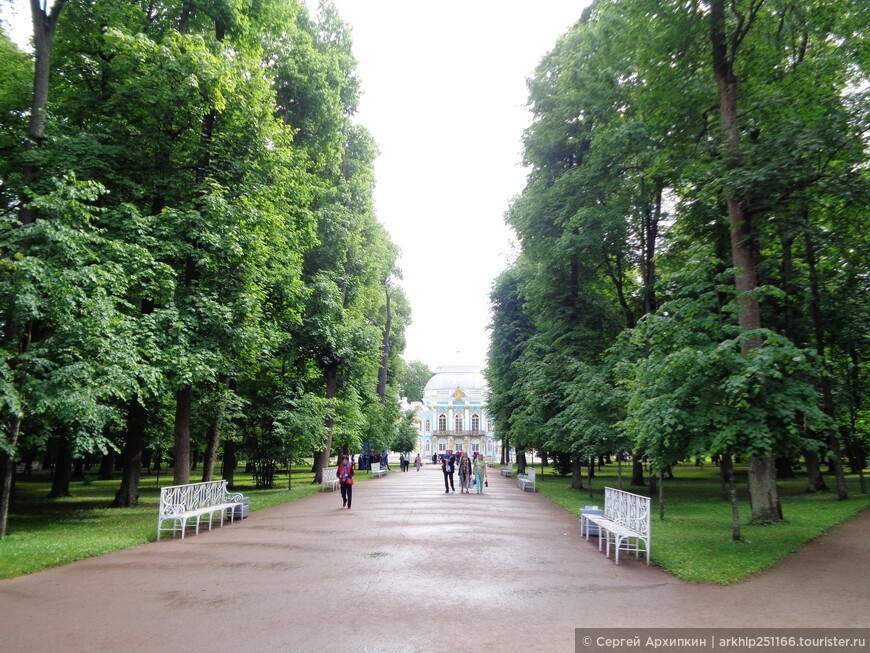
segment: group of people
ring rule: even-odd
[[[455,492],[454,476],[458,471],[461,493],[470,494],[473,486],[478,494],[483,494],[484,487],[488,487],[486,475],[486,460],[478,452],[474,452],[473,458],[469,458],[466,452],[462,451],[455,454],[449,448],[446,453],[441,456],[442,471],[444,475],[445,493]],[[338,467],[337,474],[340,486],[343,508],[351,509],[354,471],[355,464],[348,456],[344,454]],[[360,469],[364,469],[363,465],[370,464],[379,465],[386,462],[386,455],[380,462],[373,456],[366,460],[366,455],[360,458]],[[408,471],[410,463],[410,455],[400,454],[401,471]],[[417,454],[414,460],[415,469],[419,472],[422,465],[421,455]]]
[[[484,489],[488,484],[486,477],[486,460],[478,452],[474,452],[473,459],[469,458],[466,452],[461,451],[454,455],[452,450],[448,449],[446,453],[441,456],[442,471],[444,475],[445,493],[455,492],[454,479],[454,474],[458,472],[460,483],[461,493],[470,494],[471,488],[475,486],[477,494],[482,494]]]
[[[404,472],[409,471],[410,461],[410,454],[406,454],[402,453],[404,454],[400,454],[400,470]],[[419,472],[422,465],[422,461],[421,457],[418,453],[414,460],[415,468]]]

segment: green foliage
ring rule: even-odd
[[[401,396],[406,397],[409,402],[417,401],[422,402],[425,385],[434,374],[431,370],[425,363],[418,361],[411,361],[405,365],[399,381],[399,392]]]

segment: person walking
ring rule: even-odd
[[[354,469],[354,464],[348,461],[348,456],[343,456],[342,462],[339,466],[338,472],[341,494],[343,502],[343,508],[351,509],[352,497],[352,492]]]
[[[477,494],[482,494],[484,486],[486,482],[486,463],[484,458],[482,455],[478,455],[475,460],[474,469]]]
[[[454,480],[454,462],[453,458],[449,453],[442,456],[442,471],[444,475],[445,489],[445,493],[449,493],[451,490],[455,493]]]
[[[421,468],[422,464],[422,460],[420,454],[417,454],[414,462],[416,471],[419,472]]]
[[[470,483],[472,476],[472,466],[470,460],[465,452],[460,452],[459,455],[458,467],[461,489],[461,493],[470,494]]]

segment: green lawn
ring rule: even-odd
[[[870,494],[859,494],[858,477],[848,476],[849,501],[838,502],[832,490],[811,495],[805,492],[806,482],[803,477],[781,481],[779,485],[784,521],[777,524],[751,525],[745,469],[737,469],[742,541],[737,543],[731,539],[732,525],[730,503],[722,499],[717,467],[708,464],[702,469],[689,465],[674,467],[675,478],[665,480],[665,520],[659,520],[658,496],[652,498],[652,533],[651,562],[684,580],[727,584],[741,580],[768,567],[834,526],[851,518],[870,505]],[[570,479],[553,475],[549,468],[543,477],[538,473],[538,488],[541,493],[576,516],[584,505],[603,505],[603,486],[617,487],[617,472],[614,464],[597,473],[593,481],[593,499],[589,497],[588,490],[570,490]],[[649,488],[630,488],[630,469],[624,466],[623,490],[649,496]],[[834,487],[834,478],[826,477],[827,486]]]
[[[722,583],[737,582],[775,563],[807,542],[870,506],[870,495],[858,493],[858,479],[849,476],[850,500],[838,503],[831,491],[808,496],[803,477],[779,483],[785,522],[773,525],[748,525],[749,511],[744,469],[737,469],[743,538],[740,543],[731,542],[731,505],[721,499],[717,468],[709,464],[702,470],[690,465],[674,467],[675,479],[665,481],[666,520],[660,522],[657,498],[653,497],[652,562],[683,580]],[[6,538],[0,544],[0,578],[14,577],[155,540],[158,493],[155,476],[142,476],[139,507],[128,509],[108,509],[120,481],[74,482],[71,487],[73,498],[46,499],[50,484],[45,475],[31,481],[18,480]],[[586,491],[571,490],[569,478],[555,476],[550,469],[538,477],[539,492],[577,516],[579,508],[590,503],[603,506],[603,486],[617,486],[615,464],[596,474],[592,499]],[[236,489],[251,497],[251,511],[294,500],[315,493],[320,488],[311,485],[313,475],[308,467],[293,471],[291,491],[287,489],[287,475],[279,476],[273,489],[255,489],[250,475],[236,474]],[[648,488],[631,488],[625,476],[623,489],[648,495]],[[357,480],[366,480],[369,475],[361,473]],[[833,488],[833,478],[825,479]],[[170,480],[163,475],[163,486]]]
[[[0,544],[0,579],[13,577],[126,548],[156,539],[157,516],[159,493],[156,476],[143,476],[140,483],[140,502],[136,508],[108,508],[119,486],[120,481],[80,481],[71,483],[72,498],[46,499],[51,484],[46,476],[37,474],[33,480],[16,480],[15,506],[10,514],[6,537]],[[273,489],[254,489],[251,475],[236,473],[236,491],[251,497],[251,511],[298,499],[318,491],[320,486],[312,486],[313,475],[309,466],[292,472],[292,489],[287,490],[287,473],[277,477]],[[163,486],[171,484],[171,476],[162,475],[160,481]],[[200,480],[195,471],[191,476],[191,483]]]

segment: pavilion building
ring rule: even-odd
[[[431,458],[433,453],[444,454],[449,448],[455,452],[464,451],[470,455],[476,451],[488,457],[495,456],[497,452],[492,420],[486,412],[486,383],[479,366],[442,366],[425,386],[422,403],[416,401],[410,406],[416,413],[415,423],[419,432],[419,451],[424,458]]]

